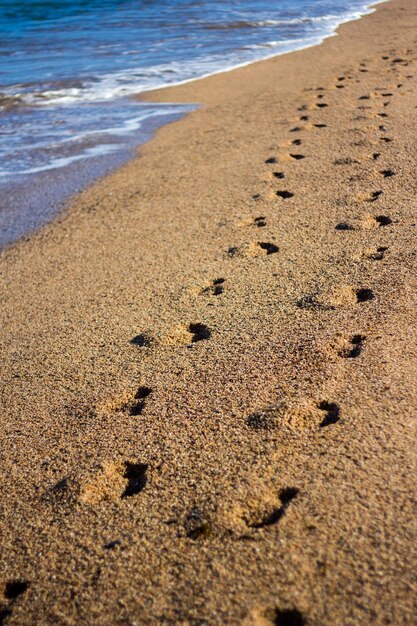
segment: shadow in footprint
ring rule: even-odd
[[[324,401],[318,404],[318,408],[325,413],[325,416],[319,425],[321,429],[328,426],[338,422],[340,418],[340,410],[339,406],[335,403],[331,403]]]
[[[273,176],[278,179],[283,179],[285,178],[285,174],[282,172],[273,172]]]
[[[14,580],[6,583],[5,592],[4,590],[4,595],[6,599],[13,600],[24,593],[27,589],[29,585],[28,582],[21,580]]]
[[[395,175],[395,173],[394,171],[390,169],[388,169],[380,171],[380,174],[385,178],[391,177]]]
[[[264,616],[267,621],[273,626],[306,626],[306,622],[301,612],[296,609],[280,609],[274,608],[265,611]]]
[[[124,491],[120,498],[124,499],[138,494],[145,488],[147,481],[146,473],[149,466],[145,464],[125,462],[125,470],[122,476],[128,481]]]
[[[301,154],[298,154],[290,153],[290,157],[296,160],[300,160],[305,158],[305,156]]]
[[[392,219],[388,216],[384,215],[379,215],[375,217],[375,221],[381,226],[386,226],[391,224],[392,223]]]
[[[272,243],[266,242],[259,242],[258,245],[262,250],[265,250],[267,255],[273,254],[278,252],[279,250],[278,246]]]
[[[224,288],[223,283],[224,285],[225,279],[223,278],[217,278],[212,281],[210,285],[202,289],[201,294],[207,294],[215,296],[219,296],[224,292]],[[265,218],[256,218],[254,221],[257,226],[265,225],[265,223],[257,223],[257,220],[262,220]]]
[[[4,596],[7,601],[8,606],[0,606],[0,626],[7,622],[6,621],[12,614],[12,610],[11,608],[16,599],[26,591],[29,586],[29,582],[22,580],[14,580],[6,582],[4,592]]]
[[[375,249],[368,250],[367,255],[366,253],[367,258],[373,261],[379,261],[384,259],[385,253],[388,249],[388,247],[384,246],[380,246]]]
[[[375,201],[382,195],[383,191],[379,190],[377,191],[375,191],[371,192],[370,196],[368,199],[369,202],[373,202]]]
[[[210,522],[206,519],[203,513],[197,508],[193,508],[188,515],[185,521],[185,529],[187,538],[194,540],[194,541],[200,539],[208,537],[211,534],[212,530]]]
[[[261,520],[257,522],[249,523],[248,526],[252,528],[258,529],[270,526],[276,524],[284,515],[291,501],[296,497],[299,492],[298,488],[292,487],[288,487],[281,490],[279,494],[279,498],[281,502],[281,506],[270,511],[266,513]]]
[[[205,325],[200,323],[190,323],[188,327],[188,331],[192,334],[191,340],[192,344],[200,341],[209,339],[211,336],[211,332],[209,328]]]
[[[277,191],[276,194],[277,196],[283,199],[288,199],[293,197],[294,195],[294,193],[284,190],[279,190],[281,191]]]
[[[343,358],[356,358],[361,354],[366,336],[360,334],[356,334],[351,337],[347,343],[348,344],[339,351],[339,356]]]
[[[266,218],[263,216],[259,216],[254,219],[254,225],[258,227],[258,228],[265,227],[266,225]],[[222,280],[224,283],[224,279],[219,279],[217,280]]]
[[[142,412],[145,406],[145,399],[152,393],[152,389],[145,386],[140,386],[134,397],[134,400],[130,403],[129,408],[129,414],[132,416],[139,416]]]
[[[346,222],[339,222],[335,227],[336,230],[339,231],[350,231],[354,230],[353,226]]]
[[[148,333],[141,333],[131,338],[130,343],[139,347],[148,347],[151,345],[152,341],[152,336]]]
[[[356,291],[356,296],[358,304],[359,303],[363,303],[374,299],[375,298],[374,294],[372,290],[368,288],[361,288]]]

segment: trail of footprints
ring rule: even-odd
[[[120,461],[105,461],[91,474],[90,479],[81,484],[69,478],[63,478],[50,488],[44,497],[45,502],[60,502],[62,498],[94,507],[104,501],[121,501],[139,496],[147,488],[149,468],[148,464],[134,459]],[[286,407],[270,407],[244,417],[244,427],[259,435],[277,428],[290,428],[298,433],[325,432],[338,424],[343,416],[340,406],[330,398],[309,399]],[[271,500],[252,507],[243,513],[242,522],[251,533],[265,532],[280,523],[289,512],[299,496],[299,489],[294,486],[283,486]],[[337,288],[328,294],[312,293],[301,296],[294,306],[309,314],[319,311],[328,311],[347,304],[359,306],[376,298],[373,290],[366,286]],[[108,402],[96,410],[129,420],[139,420],[152,399],[153,389],[142,384],[134,393]],[[289,133],[300,133],[310,130],[325,131],[327,123],[312,119],[314,112],[324,110],[331,105],[324,101],[326,89],[320,86],[312,103],[298,107],[298,124],[289,129]],[[208,539],[213,531],[213,524],[204,511],[195,506],[183,519],[184,538],[191,541]],[[171,338],[173,345],[192,346],[212,339],[212,331],[205,323],[193,321],[179,326]],[[378,213],[374,215],[366,215],[355,221],[347,220],[335,224],[336,236],[346,236],[351,232],[391,227],[393,223],[389,215]],[[266,257],[279,253],[279,247],[272,241],[257,240],[247,244],[230,246],[225,257],[232,259],[243,257]],[[0,625],[10,616],[15,600],[27,591],[29,583],[23,579],[6,582],[0,607]],[[263,617],[272,624],[301,626],[306,623],[303,615],[295,608],[272,607],[263,611]],[[367,336],[359,333],[340,339],[336,352],[340,359],[352,360],[360,357],[366,345]],[[273,180],[283,182],[286,178],[285,168],[277,170],[275,166],[289,162],[301,162],[307,157],[304,153],[291,151],[281,157],[272,155],[265,159],[266,166],[273,166],[270,172]],[[216,277],[198,290],[198,295],[210,301],[224,297],[227,285],[226,278]],[[378,89],[358,97],[358,102],[380,101],[387,109],[394,94],[390,89]],[[131,338],[130,342],[135,348],[150,349],[156,342],[151,332],[145,331]],[[264,214],[243,220],[239,225],[243,228],[263,229],[268,223]],[[366,258],[373,261],[382,261],[389,247],[381,245],[365,251]],[[354,79],[352,71],[338,77],[333,87],[337,90],[346,89]],[[291,189],[281,188],[274,193],[280,202],[294,202],[295,193]],[[393,68],[408,66],[409,62],[406,58],[384,55],[383,59],[390,62]],[[382,188],[368,192],[360,201],[376,204],[383,193]],[[350,156],[337,158],[333,164],[337,166],[350,166],[360,162]],[[387,167],[377,170],[382,181],[394,177],[396,171]],[[373,152],[369,163],[378,163],[382,152]],[[121,542],[116,540],[103,545],[106,550],[114,548]],[[290,146],[301,146],[305,140],[297,138],[290,142]],[[369,71],[365,62],[357,70],[363,74]],[[383,134],[380,138],[381,142],[390,143],[393,139]],[[379,111],[377,117],[389,119],[389,113]],[[386,134],[387,129],[381,123],[376,130]],[[169,520],[166,524],[177,524],[179,520]],[[260,196],[255,193],[254,201]]]

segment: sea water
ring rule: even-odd
[[[69,196],[128,159],[138,145],[146,141],[157,127],[186,113],[193,105],[155,104],[137,102],[133,96],[144,91],[181,83],[280,54],[314,45],[331,35],[341,23],[358,18],[369,10],[363,0],[0,0],[0,246],[9,243],[51,219]]]

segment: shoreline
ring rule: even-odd
[[[110,167],[106,164],[114,151],[106,152],[95,157],[75,157],[74,162],[65,167],[48,168],[39,176],[33,180],[26,178],[20,187],[12,179],[3,189],[3,196],[14,198],[14,208],[5,208],[5,218],[1,223],[0,251],[16,244],[46,226],[68,210],[77,196],[92,185],[97,184],[132,160],[140,157],[140,149],[152,139],[154,132],[166,124],[154,125],[148,117],[146,121],[149,128],[142,131],[143,138],[139,143],[131,137],[124,147],[123,154],[121,148],[112,156],[113,163]],[[153,101],[149,96],[155,92],[178,88],[191,83],[238,70],[260,62],[267,61],[284,55],[306,50],[312,47],[320,46],[326,40],[337,35],[340,27],[351,22],[359,20],[377,10],[378,6],[390,0],[380,0],[364,7],[357,17],[350,17],[342,21],[329,33],[316,42],[279,53],[275,53],[260,59],[249,61],[203,75],[197,78],[188,79],[154,89],[148,89],[126,97],[152,105]],[[172,120],[168,120],[168,124],[187,115],[188,111],[172,113]],[[26,190],[32,186],[35,190],[32,199]],[[47,199],[41,191],[45,186],[49,186]],[[30,205],[30,217],[27,208],[22,211],[22,207]],[[157,104],[171,104],[169,100],[164,103],[161,99]],[[184,101],[183,105],[194,106]],[[86,164],[88,171],[83,171]],[[83,180],[80,187],[79,180]],[[196,102],[195,107],[200,107]],[[163,118],[162,112],[159,117]]]
[[[145,93],[154,101],[197,102],[201,106],[180,120],[159,129],[136,158],[80,193],[57,220],[1,252],[2,399],[0,533],[0,620],[9,626],[138,625],[229,626],[411,624],[414,618],[416,525],[414,521],[416,318],[413,298],[415,283],[415,150],[411,129],[416,123],[417,10],[412,0],[391,0],[359,20],[341,25],[338,34],[313,47],[175,87]]]

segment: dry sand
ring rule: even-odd
[[[5,252],[1,256],[2,400],[1,422],[0,623],[7,625],[150,625],[339,626],[416,624],[416,519],[415,515],[416,355],[415,275],[416,181],[417,8],[414,0],[392,0],[364,19],[341,27],[338,35],[319,46],[148,96],[153,99],[202,103],[202,108],[161,130],[134,161],[79,195],[63,218]]]

